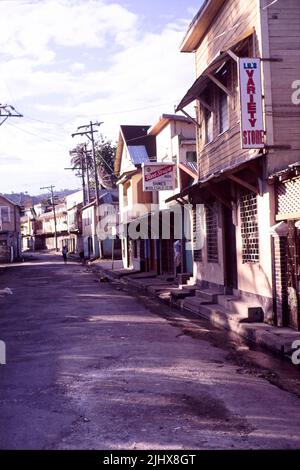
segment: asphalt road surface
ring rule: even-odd
[[[112,283],[99,283],[95,275],[75,262],[64,265],[60,257],[44,254],[31,261],[5,268],[0,274],[0,288],[9,287],[14,294],[0,296],[0,340],[5,341],[7,350],[7,365],[0,365],[0,449],[249,449],[300,448],[300,418],[299,369],[259,352],[250,351],[237,339],[219,330],[209,331],[205,322],[182,317],[180,313],[135,295]]]

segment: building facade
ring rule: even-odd
[[[193,271],[193,254],[191,242],[188,246],[185,240],[185,235],[183,230],[184,224],[190,223],[192,229],[192,214],[188,214],[184,221],[184,214],[177,201],[172,199],[173,196],[192,185],[197,179],[196,133],[194,124],[189,118],[178,115],[163,114],[160,118],[148,131],[148,135],[155,136],[156,142],[156,159],[157,163],[169,163],[174,165],[174,190],[161,190],[157,192],[158,204],[160,215],[160,225],[164,224],[168,224],[170,228],[170,233],[166,233],[166,237],[163,236],[164,232],[160,229],[159,238],[156,242],[157,260],[157,273],[161,275],[179,276],[180,275],[192,275]],[[177,216],[178,234],[174,228],[174,220]],[[177,205],[176,211],[174,211],[175,205]],[[171,202],[167,202],[170,198]]]
[[[139,220],[141,217],[148,218],[151,211],[151,204],[157,203],[157,195],[151,191],[146,193],[143,189],[142,164],[155,160],[156,156],[155,137],[147,134],[147,132],[150,126],[140,126],[121,126],[120,129],[115,164],[115,173],[118,179],[117,184],[119,191],[119,231],[122,241],[122,257],[124,267],[137,269],[143,271],[156,271],[156,253],[154,240],[152,240],[147,228],[147,233],[142,233],[136,238],[129,230],[129,223],[136,220],[136,228],[135,233],[141,231],[142,224]]]
[[[0,194],[0,261],[5,263],[14,261],[20,258],[21,254],[21,236],[20,213],[20,207],[16,204],[4,196]]]
[[[300,74],[300,3],[296,0],[288,0],[284,2],[268,2],[264,0],[251,0],[244,2],[237,0],[206,0],[191,24],[182,43],[181,51],[195,54],[196,72],[197,78],[176,109],[186,111],[188,105],[195,101],[197,108],[197,126],[198,183],[189,193],[189,202],[197,208],[203,207],[201,225],[204,232],[204,242],[200,259],[194,259],[194,279],[200,286],[209,287],[222,294],[234,294],[235,298],[261,309],[261,320],[274,325],[300,328],[298,268],[298,202],[300,198],[295,164],[299,161],[300,136],[299,121],[299,108],[292,103],[292,83]],[[261,68],[262,93],[259,99],[262,107],[264,131],[256,141],[256,134],[244,134],[241,130],[241,120],[242,116],[239,73],[239,65],[244,58],[249,58],[249,63],[258,63]],[[253,101],[255,90],[250,80],[248,86],[250,99],[247,110],[252,119],[257,117]],[[286,171],[284,180],[277,177],[282,170]],[[285,227],[275,225],[280,221],[284,221]],[[249,70],[249,78],[254,73]]]

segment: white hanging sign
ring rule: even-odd
[[[242,148],[247,149],[263,148],[265,144],[264,139],[263,112],[262,99],[261,68],[261,62],[259,58],[239,58],[239,78],[240,100],[241,124],[241,130]]]
[[[150,191],[173,190],[174,188],[174,163],[171,162],[167,163],[143,163],[143,191]]]

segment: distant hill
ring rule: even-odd
[[[49,198],[49,192],[46,192],[42,194],[36,195],[30,195],[30,194],[22,192],[18,193],[13,192],[9,194],[7,193],[3,194],[12,201],[22,206],[24,206],[28,207],[40,203],[46,199]],[[68,195],[73,193],[79,190],[80,189],[72,189],[74,190],[66,189],[61,189],[63,190],[54,191],[54,195],[57,196],[58,199],[62,199]]]

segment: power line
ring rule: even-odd
[[[97,171],[95,148],[94,133],[97,133],[98,131],[94,129],[94,125],[95,126],[101,127],[99,126],[104,122],[97,122],[93,123],[91,120],[90,123],[86,125],[82,125],[77,127],[77,132],[71,134],[72,138],[79,135],[84,135],[88,137],[92,144],[92,152],[94,171],[95,175],[96,197],[96,205],[98,208],[99,204],[99,181]],[[80,131],[80,129],[85,129],[84,131]]]
[[[0,103],[0,119],[2,119],[1,123],[0,121],[0,127],[8,118],[15,117],[23,117],[23,115],[16,110],[12,105],[5,104],[5,105]]]
[[[65,149],[67,147],[62,144],[58,142],[53,142],[53,140],[51,139],[49,139],[41,135],[36,134],[22,128],[14,125],[10,123],[7,124],[15,128],[20,131],[28,134],[39,138],[46,141],[59,145]]]
[[[173,104],[178,100],[173,100],[167,102],[154,104],[154,105],[147,106],[128,109],[120,110],[122,111],[106,112],[102,113],[102,114],[107,116],[111,115],[122,114],[132,112],[145,110],[162,106],[169,104]],[[27,115],[23,117],[31,120],[39,122],[52,125],[59,126],[69,123],[66,121],[62,122],[58,123],[59,122],[54,122],[38,119]]]
[[[100,114],[107,115],[111,115],[120,114],[137,111],[142,110],[150,109],[153,108],[158,107],[169,104],[174,104],[175,100],[167,102],[158,104],[157,104],[145,107],[135,108],[120,111],[110,112],[104,112]]]

